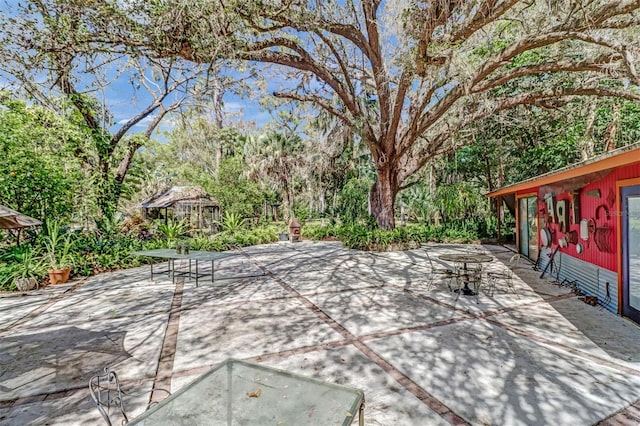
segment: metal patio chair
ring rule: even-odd
[[[127,424],[129,420],[126,413],[122,396],[125,393],[121,390],[119,381],[116,373],[105,366],[103,375],[94,375],[89,381],[89,389],[91,397],[101,415],[109,426],[113,425],[113,420],[119,417],[122,425]]]
[[[506,289],[506,292],[511,291],[517,296],[517,293],[513,284],[513,269],[518,265],[521,258],[520,254],[516,252],[509,260],[509,265],[504,271],[498,272],[487,272],[488,285],[487,292],[489,296],[493,296],[495,289],[503,284]]]
[[[448,268],[440,266],[434,266],[433,262],[429,254],[428,249],[424,249],[430,267],[430,271],[427,284],[427,289],[431,289],[434,280],[437,276],[443,279],[448,279],[448,287],[449,291],[453,291],[451,284],[453,280],[457,280],[459,276],[457,269],[453,268]]]
[[[457,301],[461,293],[466,281],[466,285],[472,284],[473,286],[472,290],[475,293],[476,303],[479,303],[479,293],[483,283],[483,268],[481,264],[476,264],[475,268],[470,268],[463,272],[458,272],[456,275],[457,285],[456,296],[455,300]]]
[[[118,377],[116,373],[105,366],[103,375],[96,375],[91,378],[89,382],[89,389],[91,397],[100,413],[108,425],[112,426],[116,418],[123,425],[129,422],[124,405],[123,396],[132,397],[146,395],[146,393],[130,394],[121,389]],[[171,396],[171,391],[166,389],[153,387],[151,395],[152,401],[148,403],[146,409],[159,402],[153,398],[155,392],[161,392]]]

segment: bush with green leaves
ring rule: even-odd
[[[166,222],[158,222],[157,227],[158,231],[163,235],[166,241],[166,243],[170,248],[176,242],[183,236],[187,233],[188,228],[186,224],[182,221],[177,221],[169,218]]]
[[[15,281],[18,279],[35,279],[38,283],[42,282],[46,274],[46,265],[36,251],[29,246],[24,245],[14,247],[0,255],[0,289],[11,290],[15,290]]]
[[[228,211],[225,211],[223,215],[221,220],[214,222],[220,226],[222,230],[227,232],[234,233],[241,229],[245,226],[247,220],[239,214]]]
[[[392,230],[385,230],[373,227],[368,224],[356,223],[349,223],[341,225],[328,225],[324,226],[314,225],[308,226],[302,229],[303,237],[315,240],[337,239],[343,242],[347,248],[371,251],[384,251],[394,249],[402,249],[416,247],[421,243],[432,242],[446,242],[469,243],[478,242],[478,235],[471,230],[464,229],[460,230],[441,226],[437,227],[431,224],[409,224],[403,227],[398,227]]]
[[[77,199],[74,200],[74,194],[81,191],[82,174],[79,160],[72,155],[68,146],[83,139],[84,135],[81,128],[65,117],[54,114],[41,107],[14,99],[6,93],[0,92],[0,158],[0,203],[36,218],[65,219],[70,217],[76,206]]]
[[[45,228],[40,238],[44,247],[44,260],[48,265],[50,269],[59,270],[69,268],[74,265],[73,244],[71,233],[54,220],[50,220],[45,222]]]

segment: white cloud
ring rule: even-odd
[[[134,125],[134,127],[145,127],[145,128],[155,119],[156,115],[149,115]],[[117,122],[117,124],[122,126],[129,122],[133,117],[129,117],[131,118],[126,118],[121,120]]]

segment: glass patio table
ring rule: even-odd
[[[358,412],[360,426],[364,426],[364,392],[357,389],[330,383],[265,366],[234,359],[228,359],[223,363],[173,394],[128,424],[133,425],[297,425],[350,425]]]
[[[493,257],[485,254],[477,253],[452,253],[448,254],[445,254],[438,256],[439,259],[448,262],[463,263],[463,277],[468,277],[464,281],[464,287],[460,290],[463,295],[470,296],[476,295],[476,292],[469,288],[469,283],[467,269],[467,264],[472,263],[484,263],[493,261]]]
[[[225,252],[218,252],[198,251],[192,250],[187,253],[182,253],[178,254],[175,249],[154,249],[156,250],[138,251],[134,251],[129,254],[164,259],[168,259],[168,270],[154,273],[153,268],[153,263],[150,264],[151,272],[151,280],[154,274],[168,274],[175,281],[176,275],[186,275],[190,278],[195,278],[197,288],[199,278],[207,275],[211,275],[211,282],[214,282],[214,261],[237,255],[237,253]],[[189,260],[188,272],[175,272],[175,260]],[[211,262],[211,273],[202,273],[199,271],[198,264],[201,261]],[[192,271],[192,261],[195,261],[195,271]]]

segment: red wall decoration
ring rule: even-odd
[[[547,232],[550,237],[550,247],[554,248],[560,245],[560,251],[595,265],[617,272],[618,240],[617,219],[620,214],[620,207],[616,203],[616,181],[640,177],[640,162],[631,165],[618,168],[599,175],[590,183],[586,178],[583,186],[575,182],[560,182],[556,185],[535,188],[538,193],[538,205],[540,232]],[[523,194],[532,191],[527,189]],[[547,239],[542,237],[538,241]]]

